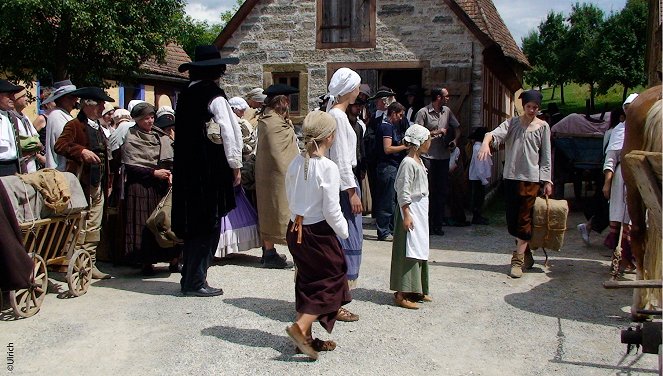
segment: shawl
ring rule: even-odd
[[[260,234],[263,241],[268,241],[280,244],[285,244],[285,237],[288,223],[290,219],[290,214],[285,187],[285,176],[289,165],[299,152],[293,127],[280,116],[271,109],[266,108],[258,123],[258,142],[255,167],[256,193]]]
[[[172,165],[173,155],[172,140],[162,131],[153,127],[151,132],[142,131],[138,126],[134,126],[128,131],[126,139],[124,143],[121,147],[122,153],[122,163],[142,167],[154,169],[163,168],[164,163],[169,166]]]

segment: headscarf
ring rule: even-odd
[[[336,129],[336,122],[333,117],[326,112],[320,111],[312,111],[304,119],[302,129],[305,145],[313,143],[318,149],[317,142],[329,137]],[[307,151],[304,152],[305,164],[304,170],[305,180],[308,178],[308,165],[310,156]]]
[[[413,124],[408,127],[405,133],[403,140],[409,143],[415,145],[418,149],[430,136],[430,131],[425,127],[421,125],[417,124]]]
[[[175,112],[172,107],[164,105],[165,106],[160,106],[157,111],[155,116],[158,118],[162,116],[163,115],[170,115],[174,117],[175,116]]]
[[[112,118],[117,126],[121,121],[131,120],[130,112],[128,110],[124,109],[118,109],[113,113]]]
[[[608,151],[617,150],[622,150],[625,136],[625,122],[620,122],[613,130],[611,134],[608,146],[606,150]],[[632,93],[634,94],[630,94],[624,102],[622,107],[624,108],[628,105],[633,102],[638,95],[637,93]]]
[[[231,108],[235,110],[246,110],[249,106],[247,102],[243,98],[239,97],[232,97],[228,102]]]
[[[536,103],[540,107],[543,96],[539,91],[535,90],[528,90],[522,92],[519,97],[519,98],[523,99],[522,100],[523,107],[526,103],[532,102]]]
[[[338,98],[341,96],[351,92],[361,84],[361,78],[355,71],[344,67],[337,70],[333,75],[328,86],[328,94],[325,96],[329,99],[326,110],[327,112],[338,102]]]

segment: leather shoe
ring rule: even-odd
[[[100,279],[102,280],[111,278],[111,275],[100,271],[96,266],[94,266],[91,271],[91,275],[92,279]]]
[[[223,295],[223,291],[224,290],[211,287],[207,286],[209,287],[201,287],[200,289],[196,290],[187,291],[183,291],[183,294],[186,296],[209,297]]]

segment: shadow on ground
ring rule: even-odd
[[[302,355],[296,355],[294,346],[287,335],[281,336],[276,335],[257,329],[245,329],[226,326],[216,326],[207,328],[201,331],[201,335],[215,337],[222,340],[245,346],[263,348],[272,348],[281,354],[273,359],[274,360],[293,362],[309,362],[309,358]]]
[[[361,288],[357,288],[350,291],[353,300],[357,300],[362,301],[369,302],[380,305],[392,305],[393,303],[394,296],[392,292]]]
[[[239,308],[253,312],[260,316],[286,323],[291,323],[294,318],[294,308],[295,304],[292,302],[275,299],[251,297],[246,297],[244,298],[236,298],[224,299],[224,302]]]

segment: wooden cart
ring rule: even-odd
[[[86,211],[61,217],[48,218],[19,224],[23,235],[23,242],[34,263],[34,267],[32,271],[31,284],[28,288],[9,292],[9,301],[16,315],[20,317],[31,317],[39,311],[48,287],[48,269],[60,272],[66,271],[66,278],[69,288],[69,293],[73,296],[80,296],[86,293],[91,282],[92,259],[88,252],[83,250],[74,250],[81,228],[84,224]]]

